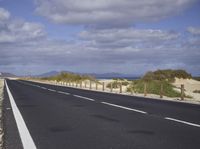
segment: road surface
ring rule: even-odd
[[[44,149],[196,149],[200,148],[200,106],[191,104],[182,103],[141,98],[141,97],[128,96],[90,91],[58,86],[37,83],[33,82],[12,80],[7,80],[7,87],[4,104],[4,118],[6,130],[5,135],[5,148],[10,149],[27,148],[27,145],[30,145],[29,149],[33,148]],[[20,118],[16,118],[18,114],[21,114],[22,122]],[[18,110],[18,112],[15,111],[13,116],[13,110]],[[10,100],[11,96],[13,97],[13,101]],[[11,104],[16,104],[16,107]]]

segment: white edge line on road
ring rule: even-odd
[[[6,81],[5,80],[6,87],[10,101],[12,109],[15,119],[17,126],[20,136],[23,146],[24,149],[36,149],[35,143],[34,142],[27,127],[19,110],[10,91]]]
[[[77,95],[73,95],[73,96],[84,99],[92,101],[96,101],[95,100],[90,98]]]
[[[67,95],[70,95],[70,93],[59,91],[56,92]]]
[[[118,107],[119,108],[128,110],[140,113],[145,114],[147,114],[147,112],[139,110],[126,107],[114,104],[106,102],[100,102],[103,104],[109,105],[114,107]]]
[[[200,125],[198,124],[193,123],[185,121],[172,118],[168,117],[165,117],[164,119],[177,122],[181,123],[192,126],[199,127],[200,127]]]

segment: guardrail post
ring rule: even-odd
[[[92,88],[92,81],[90,79],[90,91]]]
[[[113,85],[111,81],[110,86],[110,92],[114,91],[113,90]]]
[[[102,86],[103,84],[102,89],[104,92],[105,88],[105,83],[103,81],[103,83]]]
[[[131,88],[131,95],[133,95],[133,88]]]
[[[98,90],[98,83],[96,81],[96,90]]]
[[[82,80],[80,83],[80,88],[82,88]]]
[[[160,98],[163,98],[163,84],[161,84],[160,94]]]
[[[122,93],[122,82],[120,82],[120,93]]]
[[[144,83],[144,96],[147,96],[147,83]]]
[[[181,84],[181,100],[184,100],[184,86],[185,85]]]

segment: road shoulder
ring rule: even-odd
[[[4,133],[4,148],[7,149],[21,149],[23,148],[19,134],[16,123],[11,107],[8,95],[5,86],[4,88],[4,94],[3,111],[3,117]]]

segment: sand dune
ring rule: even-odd
[[[191,100],[200,101],[200,93],[193,93],[193,91],[198,90],[200,90],[200,81],[195,80],[191,79],[182,79],[176,78],[174,83],[172,84],[178,88],[180,88],[181,84],[185,85],[184,86],[185,92],[185,94],[190,96],[194,98]]]

